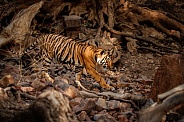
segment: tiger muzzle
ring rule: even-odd
[[[110,57],[108,56],[105,57],[101,60],[98,61],[99,64],[103,66],[103,68],[112,68],[112,61]]]

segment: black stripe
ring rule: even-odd
[[[54,49],[56,51],[54,52],[55,55],[57,60],[59,60],[61,57],[57,57],[57,55],[61,55],[62,54],[62,51],[65,47],[66,43],[64,42],[69,39],[64,37],[62,38],[62,37],[58,38],[59,39],[59,45],[56,46],[56,48]],[[61,53],[59,54],[59,52]],[[57,41],[58,41],[58,40]],[[61,51],[61,52],[60,51]]]
[[[70,44],[70,42],[66,42],[62,43],[64,45],[60,45],[62,46],[59,48],[61,48],[59,52],[57,52],[56,56],[60,56],[58,57],[59,59],[59,61],[65,61],[66,56],[66,52],[67,53],[69,52],[67,50]],[[64,56],[65,55],[65,58]]]

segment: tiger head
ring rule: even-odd
[[[108,51],[104,49],[100,48],[98,48],[95,52],[95,58],[96,62],[106,68],[108,67],[110,70],[113,66],[113,64],[112,66],[113,62],[111,58],[110,53],[112,51]]]

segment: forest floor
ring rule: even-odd
[[[50,67],[50,74],[55,80],[54,86],[59,87],[65,91],[68,95],[74,97],[70,101],[73,110],[77,116],[80,121],[95,121],[99,120],[114,121],[120,121],[124,122],[129,121],[137,121],[137,113],[140,109],[145,108],[149,106],[154,103],[150,98],[149,95],[151,91],[151,86],[153,82],[156,70],[159,66],[161,55],[152,53],[147,53],[141,52],[133,54],[123,50],[122,56],[118,63],[112,71],[108,70],[104,72],[102,72],[103,76],[107,82],[116,87],[114,93],[118,93],[123,94],[128,93],[132,94],[136,96],[141,99],[134,98],[136,100],[125,101],[102,98],[104,99],[100,102],[101,98],[90,98],[93,96],[82,97],[76,94],[81,89],[76,86],[75,82],[75,74],[72,67],[67,65],[57,64],[52,64]],[[16,60],[5,61],[1,59],[1,71],[0,76],[2,77],[10,74],[13,78],[16,83],[20,88],[22,93],[28,94],[32,96],[36,96],[42,92],[43,90],[50,89],[50,83],[44,79],[34,78],[39,74],[33,74],[26,76],[24,76],[20,73],[24,73],[24,71],[20,72],[20,64],[18,65]],[[89,90],[97,91],[95,92],[99,93],[105,91],[101,89],[99,85],[89,76],[83,75],[81,82],[83,86]],[[22,98],[18,101],[26,102],[30,103],[32,100],[28,98]],[[63,82],[66,85],[72,85],[68,89],[71,87],[73,89],[67,90],[66,86],[63,86]],[[105,108],[104,100],[107,103]],[[57,72],[58,76],[53,74]],[[74,90],[72,86],[75,86]],[[91,108],[91,111],[87,110]],[[93,106],[91,104],[94,102]],[[18,89],[15,90],[19,91]]]
[[[0,25],[1,35],[10,40],[14,40],[14,45],[8,45],[2,46],[0,54],[0,87],[7,91],[7,95],[10,100],[16,103],[19,107],[26,104],[31,105],[37,98],[44,91],[53,89],[60,92],[68,97],[73,112],[79,121],[89,122],[94,121],[117,122],[134,122],[138,120],[138,114],[142,109],[147,108],[156,102],[151,99],[150,95],[156,72],[160,65],[160,60],[164,54],[176,54],[184,52],[183,43],[184,31],[182,27],[184,23],[183,4],[181,1],[173,0],[137,0],[133,1],[129,0],[129,2],[122,0],[118,2],[114,1],[102,0],[90,2],[86,0],[79,1],[82,3],[75,2],[68,2],[60,0],[52,1],[46,1],[41,10],[42,2],[33,7],[27,8],[40,0],[36,0],[26,3],[22,0],[12,2],[12,6],[9,2],[5,1],[0,3],[1,17]],[[108,84],[114,87],[115,91],[109,91],[104,89],[92,78],[88,75],[82,75],[81,84],[89,91],[85,91],[77,86],[75,82],[75,73],[73,65],[64,64],[53,61],[49,68],[49,74],[54,79],[54,83],[45,79],[40,72],[36,73],[30,72],[29,67],[23,67],[31,60],[29,56],[17,57],[7,55],[4,53],[10,50],[9,46],[21,51],[15,45],[23,45],[30,42],[25,42],[29,34],[33,37],[37,34],[42,34],[44,33],[56,33],[70,36],[71,32],[80,39],[80,34],[85,37],[78,41],[87,41],[98,46],[96,42],[102,47],[110,42],[110,47],[122,47],[116,51],[120,51],[121,55],[111,70],[102,69],[99,67],[98,71]],[[71,15],[76,14],[82,16],[83,20],[81,25],[73,30],[73,27],[67,30],[66,23],[63,18],[63,14]],[[173,122],[184,117],[184,116],[177,113],[174,117],[168,117],[164,116],[162,119],[163,122]],[[10,24],[12,19],[16,19],[12,25],[19,25],[15,27]],[[16,33],[18,29],[23,29],[22,33]],[[32,14],[32,19],[29,18],[27,12]],[[0,117],[5,114],[0,110]],[[99,1],[103,5],[98,7]],[[8,31],[13,36],[8,36]],[[18,13],[24,9],[26,11]],[[40,12],[35,10],[40,8]],[[54,4],[60,1],[60,4]],[[116,39],[118,43],[112,40]],[[78,21],[73,23],[74,26]],[[178,25],[182,25],[181,29]],[[8,24],[10,28],[7,29]],[[22,23],[19,23],[20,19]]]

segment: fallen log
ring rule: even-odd
[[[7,96],[3,89],[1,89],[0,96],[0,120],[4,122],[50,122],[76,122],[78,121],[72,111],[69,105],[69,101],[68,98],[61,93],[54,90],[48,90],[39,95],[34,102],[29,105],[30,104],[23,104],[12,99],[8,97]]]
[[[180,91],[184,91],[184,84],[183,84],[181,85],[180,85],[162,94],[159,94],[158,97],[159,100],[162,100],[175,93]]]
[[[139,113],[139,118],[138,122],[160,122],[163,116],[170,110],[178,105],[182,104],[183,102],[184,104],[184,99],[183,94],[184,96],[184,91],[180,92],[175,93],[168,97],[164,100],[163,101],[162,103],[152,107],[150,107],[140,112]]]

